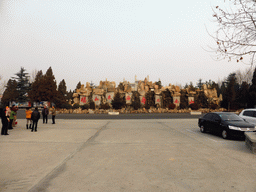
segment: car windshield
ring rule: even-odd
[[[235,114],[230,113],[226,114],[219,114],[219,116],[223,119],[221,120],[228,121],[243,121],[243,119],[237,115]]]

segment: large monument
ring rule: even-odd
[[[142,107],[146,105],[146,94],[153,91],[155,99],[154,100],[156,106],[161,107],[163,103],[162,98],[162,92],[168,89],[170,92],[173,99],[173,103],[178,107],[180,106],[180,101],[181,91],[180,87],[175,85],[169,84],[169,86],[159,88],[160,78],[158,82],[153,83],[149,80],[149,76],[143,80],[137,80],[137,77],[135,75],[135,83],[130,83],[126,81],[121,82],[117,88],[116,83],[112,81],[112,82],[105,80],[100,82],[99,86],[95,87],[90,86],[90,83],[87,82],[85,87],[81,84],[81,88],[76,90],[76,91],[73,95],[73,99],[74,103],[81,105],[87,104],[91,98],[97,108],[102,104],[108,103],[110,106],[116,92],[120,93],[122,97],[125,97],[126,102],[127,106],[132,104],[132,96],[134,91],[137,91],[139,94],[140,100]],[[222,96],[218,97],[216,89],[211,87],[204,84],[202,90],[197,89],[196,92],[193,88],[193,90],[189,87],[185,89],[188,100],[188,104],[193,104],[195,101],[195,97],[199,91],[203,91],[205,95],[210,103],[219,104]]]

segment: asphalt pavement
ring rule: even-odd
[[[141,191],[150,192],[175,191],[179,192],[194,191],[203,192],[207,191],[226,192],[243,191],[256,192],[256,165],[255,167],[256,157],[246,146],[244,141],[235,139],[229,140],[224,140],[219,136],[201,133],[197,125],[197,118],[192,119],[132,119],[126,120],[110,119],[104,120],[56,119],[56,124],[51,124],[51,120],[46,125],[39,119],[38,132],[33,132],[25,128],[26,119],[18,119],[18,125],[9,131],[9,136],[0,136],[0,192],[7,192],[85,192],[89,191],[98,192]]]

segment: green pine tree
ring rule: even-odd
[[[1,103],[4,105],[9,105],[9,102],[13,102],[12,101],[16,102],[18,101],[19,93],[17,88],[17,84],[16,80],[9,79],[7,83],[6,88],[4,91],[2,99],[1,98]]]
[[[17,100],[18,102],[23,103],[28,101],[29,100],[28,97],[28,93],[31,87],[31,84],[29,82],[29,78],[28,73],[24,72],[26,71],[22,66],[19,72],[15,74],[17,77],[12,78],[15,79],[17,83],[17,90],[19,94]]]
[[[121,109],[124,105],[125,107],[125,101],[124,96],[123,98],[119,92],[117,92],[114,97],[111,104],[114,109]]]
[[[140,96],[138,92],[136,91],[134,91],[132,95],[132,100],[131,98],[132,102],[131,106],[136,110],[138,110],[141,106],[140,97],[138,96]]]

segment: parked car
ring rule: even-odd
[[[233,113],[225,112],[211,112],[213,113],[208,113],[203,116],[199,118],[198,123],[199,128],[202,133],[209,132],[220,134],[225,139],[229,138],[232,136],[240,136],[244,137],[244,132],[256,132],[256,128],[255,125],[251,124],[252,123],[247,122],[239,116]]]
[[[252,124],[256,125],[256,109],[254,108],[252,109],[244,109],[239,115],[239,116],[250,123],[252,123]]]

